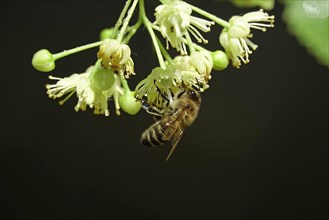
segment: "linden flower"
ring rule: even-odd
[[[129,46],[125,44],[122,44],[118,41],[114,39],[107,39],[103,41],[103,42],[100,46],[99,51],[97,54],[98,59],[102,59],[102,66],[105,68],[111,68],[116,71],[126,72],[125,73],[126,78],[130,78],[130,75],[135,75],[134,70],[134,63],[131,57],[131,51]]]
[[[143,97],[147,97],[147,102],[154,105],[158,107],[162,107],[164,101],[169,101],[170,103],[173,99],[174,94],[182,90],[178,87],[182,84],[181,74],[174,65],[168,65],[165,70],[160,67],[157,67],[152,70],[151,74],[147,75],[149,76],[143,80],[137,85],[135,90],[137,99],[143,99]]]
[[[191,65],[189,56],[178,56],[174,59],[174,63],[167,66],[165,70],[159,67],[154,68],[150,74],[136,86],[136,98],[139,99],[147,98],[148,103],[157,107],[163,107],[166,102],[171,103],[175,97],[186,89],[194,89],[202,91],[208,87],[207,83],[205,80],[204,75],[199,73],[193,65]]]
[[[67,100],[68,100],[75,92],[78,98],[78,102],[74,109],[77,111],[81,110],[84,111],[89,107],[94,109],[94,114],[103,114],[108,117],[110,113],[108,107],[108,100],[113,96],[117,112],[117,114],[120,114],[119,109],[118,99],[123,93],[123,89],[121,86],[121,82],[119,78],[115,73],[115,81],[113,85],[107,90],[103,91],[96,87],[93,83],[93,81],[90,76],[95,66],[92,66],[87,69],[85,73],[78,74],[76,73],[68,77],[62,78],[50,76],[49,78],[53,80],[57,80],[57,84],[47,84],[46,86],[49,97],[54,99],[62,97],[67,94],[67,96],[60,102],[61,106]]]
[[[197,52],[196,51],[191,53],[190,57],[190,61],[191,65],[193,65],[200,74],[204,76],[204,79],[207,83],[209,79],[210,81],[211,76],[210,74],[212,70],[213,66],[213,61],[212,57],[210,53],[204,50]]]
[[[177,68],[180,72],[183,80],[184,86],[191,89],[195,89],[200,91],[203,92],[208,86],[207,84],[209,75],[204,72],[199,72],[198,68],[202,70],[205,68],[205,63],[202,63],[202,61],[198,62],[194,62],[192,58],[192,56],[179,56],[175,57],[174,62],[175,63]],[[195,56],[199,54],[199,52],[195,52]]]
[[[213,60],[211,55],[212,54],[205,50],[201,50],[203,51],[196,51],[192,52],[190,56],[185,55],[183,56],[176,56],[174,60],[174,62],[179,70],[182,72],[183,77],[184,79],[184,73],[186,73],[186,71],[191,71],[190,75],[194,77],[194,79],[198,79],[198,82],[194,81],[194,82],[190,84],[199,84],[200,89],[201,89],[200,85],[205,84],[211,79],[211,75],[210,74],[212,70],[213,66]],[[186,77],[189,78],[191,77]]]
[[[155,23],[159,28],[163,36],[167,42],[167,49],[168,47],[168,42],[170,42],[171,46],[177,49],[178,52],[181,52],[181,54],[187,54],[186,47],[183,41],[185,36],[187,36],[190,32],[197,40],[199,42],[207,43],[207,40],[200,34],[199,30],[206,32],[210,32],[210,27],[215,22],[192,16],[191,17],[192,10],[190,6],[186,3],[182,1],[178,0],[174,0],[172,1],[162,1],[163,4],[156,7],[155,12],[155,16],[156,18]]]
[[[53,80],[57,80],[57,84],[46,84],[47,93],[49,97],[54,99],[59,98],[67,94],[69,95],[66,98],[60,102],[60,104],[64,104],[64,102],[76,92],[77,86],[77,85],[84,84],[86,80],[84,79],[88,79],[89,76],[93,69],[93,65],[86,70],[86,72],[79,74],[77,73],[73,74],[69,77],[62,78],[58,77],[49,76],[49,79]]]
[[[241,64],[241,61],[246,64],[249,62],[249,56],[252,52],[252,50],[256,50],[258,46],[248,39],[252,38],[251,29],[252,28],[260,30],[265,31],[267,27],[274,27],[274,16],[270,16],[262,10],[257,11],[248,13],[242,16],[233,16],[228,22],[232,25],[228,28],[224,28],[220,36],[219,40],[221,44],[224,48],[227,54],[228,58],[232,61],[232,65],[237,68],[239,68]]]
[[[91,107],[89,108],[94,108],[94,114],[104,114],[105,116],[109,116],[109,112],[108,107],[107,100],[102,91],[94,87],[89,77],[81,77],[79,84],[76,85],[76,91],[78,99],[78,102],[76,106],[75,105],[75,110],[78,111],[80,110],[85,111],[87,106]]]

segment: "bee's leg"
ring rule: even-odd
[[[142,104],[142,109],[145,109],[143,110],[148,111],[149,107],[150,109],[151,107],[147,101],[143,99],[141,100]]]
[[[152,108],[152,107],[148,109],[147,108],[146,112],[156,117],[154,118],[157,120],[162,117],[162,112],[159,110],[155,108]]]
[[[135,98],[140,101],[141,101],[142,105],[142,109],[145,109],[143,110],[148,111],[149,107],[150,109],[151,107],[147,101],[146,98],[146,96],[144,96],[141,98],[139,98],[139,97],[135,95]]]
[[[155,120],[159,120],[162,116],[163,113],[158,109],[151,107],[147,109],[145,109],[147,113],[151,114],[152,115],[153,115]]]
[[[142,108],[148,113],[155,116],[158,120],[159,116],[161,118],[163,112],[161,110],[154,106],[152,106],[148,103],[147,102],[146,100],[142,100]]]
[[[141,98],[140,98],[136,96],[135,97],[135,98],[141,101],[142,105],[142,109],[144,110],[148,113],[158,118],[162,118],[161,117],[163,113],[163,111],[162,111],[158,108],[149,104],[146,98],[146,96],[144,96]]]

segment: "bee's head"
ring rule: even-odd
[[[188,90],[187,94],[189,97],[190,98],[196,102],[200,102],[201,100],[201,96],[199,92],[192,90]]]

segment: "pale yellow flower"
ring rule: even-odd
[[[239,68],[241,64],[241,60],[245,64],[249,62],[249,56],[252,52],[252,50],[256,50],[258,46],[249,39],[252,38],[251,29],[256,29],[260,30],[265,31],[267,27],[274,27],[274,16],[270,16],[262,10],[257,11],[248,13],[242,16],[233,16],[229,21],[231,26],[228,28],[224,28],[220,36],[219,40],[222,46],[223,46],[228,57],[231,60],[234,67]]]
[[[192,11],[191,7],[183,1],[177,0],[171,1],[162,1],[163,4],[158,6],[155,10],[155,15],[156,19],[155,23],[159,28],[163,36],[167,42],[167,49],[168,47],[168,42],[170,42],[171,46],[176,49],[183,54],[187,54],[186,46],[184,42],[185,37],[190,34],[199,42],[207,43],[207,40],[203,37],[199,31],[208,32],[210,31],[210,26],[214,24],[214,22],[199,18],[191,15]]]

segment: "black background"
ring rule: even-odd
[[[255,31],[253,41],[260,46],[251,57],[251,63],[242,66],[240,71],[230,67],[224,71],[214,72],[209,89],[203,93],[203,101],[200,114],[194,125],[187,129],[175,153],[167,163],[164,159],[169,151],[169,145],[153,149],[139,145],[140,134],[154,121],[151,116],[142,111],[136,116],[130,116],[124,113],[119,117],[115,115],[114,106],[110,103],[111,117],[93,115],[91,110],[76,113],[73,108],[77,101],[74,97],[62,106],[47,97],[44,84],[49,83],[48,73],[38,72],[31,67],[32,54],[43,47],[54,53],[98,40],[101,29],[114,25],[125,1],[79,1],[53,2],[12,1],[1,3],[1,149],[0,157],[1,169],[1,219],[328,219],[328,69],[318,64],[288,31],[281,18],[283,6],[279,4],[269,13],[276,15],[275,28],[263,33]],[[131,42],[137,75],[129,82],[132,88],[158,64],[146,30],[141,28]],[[62,77],[84,70],[96,62],[96,48],[57,61],[57,68],[50,74]],[[193,3],[225,19],[253,9],[239,9],[226,2],[194,1]],[[217,26],[212,28],[212,34],[204,34],[210,42],[206,47],[219,50],[218,37],[221,29]],[[150,18],[156,1],[147,1]]]

